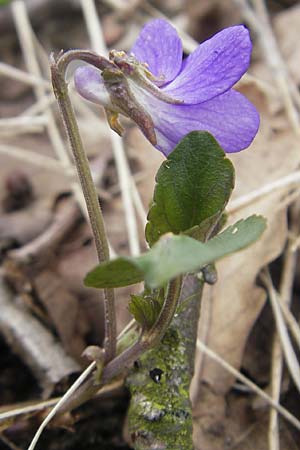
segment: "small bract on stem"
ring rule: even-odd
[[[127,349],[107,365],[103,370],[102,379],[103,383],[106,383],[119,374],[126,368],[128,368],[147,350],[158,344],[163,337],[171,322],[175,313],[179,301],[182,283],[182,277],[178,276],[169,282],[167,291],[163,305],[159,315],[156,321],[150,330],[144,330],[136,343],[131,347]]]

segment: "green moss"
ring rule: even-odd
[[[160,345],[144,354],[138,362],[138,367],[132,370],[127,379],[127,383],[131,393],[132,399],[129,411],[129,430],[136,450],[143,450],[153,448],[157,449],[182,450],[189,450],[193,449],[192,438],[192,414],[189,396],[189,387],[191,379],[190,364],[186,350],[186,340],[176,328],[170,327]]]
[[[194,368],[194,360],[200,302],[202,293],[203,281],[192,275],[187,275],[184,280],[181,297],[181,303],[164,338],[158,346],[145,353],[138,361],[127,377],[127,385],[131,394],[131,400],[128,415],[128,425],[133,444],[135,450],[193,450],[192,433],[192,413],[189,395],[189,390]]]

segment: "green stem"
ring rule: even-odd
[[[157,320],[153,326],[143,337],[143,341],[150,341],[152,346],[159,342],[165,333],[171,322],[174,316],[179,301],[182,284],[182,276],[179,276],[169,282],[168,289],[165,301],[159,316]]]
[[[68,87],[65,78],[66,69],[70,61],[76,59],[82,59],[87,61],[89,56],[97,60],[100,68],[110,62],[88,51],[70,51],[63,55],[56,62],[52,54],[51,57],[51,65],[52,81],[54,92],[60,107],[61,112],[74,157],[87,208],[94,237],[98,258],[100,263],[109,260],[109,248],[101,209],[96,189],[92,177],[87,157],[84,150],[73,108],[68,93]],[[104,345],[106,362],[112,360],[116,353],[116,326],[114,302],[114,290],[105,288],[104,293],[105,319],[105,341]]]

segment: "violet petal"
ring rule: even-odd
[[[175,29],[166,21],[162,19],[155,19],[146,24],[141,31],[131,51],[139,61],[141,63],[147,63],[152,74],[159,79],[156,84],[160,86],[173,80],[180,71],[182,63],[183,50],[181,41]]]
[[[110,101],[109,95],[105,87],[103,79],[99,70],[92,66],[88,65],[84,65],[76,69],[74,75],[74,79],[75,87],[77,91],[81,96],[90,101],[105,106],[109,105]]]
[[[246,71],[249,65],[252,47],[248,30],[242,25],[227,28],[218,33],[210,39],[201,44],[184,62],[183,68],[180,74],[167,86],[162,90],[179,100],[183,100],[186,104],[194,104],[206,101],[215,97],[223,93],[232,87],[241,77]]]
[[[157,139],[157,143],[156,147],[166,155],[168,155],[185,135],[190,132],[196,130],[201,130],[210,132],[216,139],[223,148],[225,152],[238,152],[248,147],[254,138],[258,130],[259,124],[259,116],[255,107],[241,94],[234,90],[230,90],[220,96],[206,102],[196,105],[180,105],[168,104],[149,95],[141,92],[139,98],[143,106],[147,105],[147,110],[150,114],[154,123]]]

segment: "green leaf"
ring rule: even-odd
[[[143,328],[150,329],[154,324],[158,317],[161,310],[162,304],[159,299],[151,296],[135,295],[131,295],[131,299],[129,303],[129,310],[137,322],[141,324]]]
[[[184,234],[195,239],[199,241],[206,242],[207,238],[212,236],[212,235],[216,234],[214,230],[218,228],[217,226],[220,221],[221,221],[222,217],[219,211],[218,213],[202,221],[199,225],[195,225],[195,226],[187,230],[182,234]]]
[[[229,254],[242,249],[254,242],[259,238],[265,229],[266,225],[266,220],[261,216],[254,215],[245,220],[241,220],[207,242],[203,243],[184,235],[177,236],[171,235],[167,235],[163,238],[150,250],[146,253],[138,257],[121,257],[109,262],[97,266],[93,271],[89,273],[85,279],[85,284],[90,287],[104,288],[125,286],[135,283],[144,279],[147,285],[152,288],[164,286],[169,280],[181,274],[197,271],[203,267]]]
[[[102,264],[98,266],[93,270],[86,275],[84,282],[85,286],[100,288],[110,288],[121,287],[131,285],[140,282],[144,280],[144,274],[142,270],[138,268],[138,266],[134,265],[130,258],[120,257]]]
[[[225,156],[224,152],[212,135],[207,132],[195,131],[186,135],[170,154],[167,159],[161,166],[157,174],[153,202],[148,215],[148,222],[146,228],[146,238],[151,247],[164,233],[170,232],[177,234],[184,232],[198,225],[212,216],[218,218],[228,202],[234,183],[234,169],[232,163]]]

